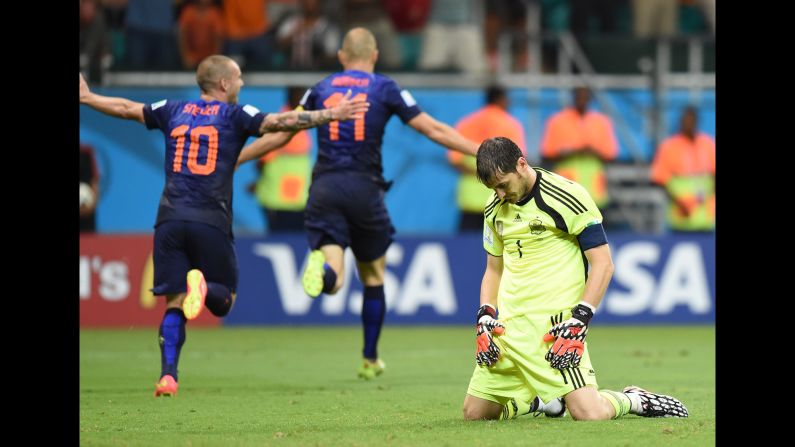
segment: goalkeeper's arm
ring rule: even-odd
[[[606,291],[613,274],[614,268],[610,251],[609,246],[607,243],[585,250],[585,255],[589,263],[588,277],[586,281],[582,301],[585,304],[590,306],[594,310],[599,306]]]
[[[496,309],[497,307],[497,293],[500,285],[503,268],[503,261],[502,257],[487,254],[487,260],[486,269],[482,281],[480,295],[480,306],[489,305]]]

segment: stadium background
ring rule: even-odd
[[[499,63],[492,72],[474,74],[452,69],[420,71],[414,61],[394,70],[383,71],[412,92],[423,110],[451,125],[484,104],[483,88],[495,82],[508,88],[512,113],[525,127],[530,163],[539,164],[538,148],[543,126],[548,117],[570,103],[572,87],[585,84],[595,92],[591,107],[609,114],[615,125],[620,148],[619,159],[608,165],[608,184],[614,203],[605,212],[616,271],[595,321],[604,326],[697,326],[715,329],[715,234],[673,234],[666,227],[664,217],[665,195],[648,181],[649,164],[660,141],[676,131],[681,108],[691,103],[699,108],[699,129],[715,137],[715,26],[701,10],[702,1],[677,1],[680,16],[674,33],[640,38],[632,34],[631,1],[603,2],[618,18],[618,29],[606,33],[591,19],[586,30],[576,30],[567,17],[576,1],[523,1],[527,19],[523,30],[501,29],[498,38]],[[393,118],[386,129],[383,148],[385,177],[396,182],[387,195],[387,205],[398,235],[387,255],[386,291],[388,306],[385,326],[391,335],[409,325],[471,325],[485,260],[479,234],[457,234],[458,211],[455,202],[456,170],[448,164],[444,150]],[[101,174],[96,233],[80,235],[79,274],[80,325],[86,335],[96,328],[156,328],[162,316],[164,301],[151,296],[151,243],[157,203],[163,186],[163,138],[160,132],[146,131],[140,124],[106,117],[86,107],[80,107],[80,142],[93,146]],[[358,331],[361,288],[348,258],[346,286],[338,294],[311,301],[302,293],[299,276],[308,251],[303,235],[275,235],[263,231],[266,222],[254,198],[244,187],[257,177],[252,164],[242,166],[235,178],[234,227],[240,271],[239,299],[230,315],[221,321],[206,312],[190,326],[321,326],[343,326]],[[165,98],[193,98],[198,94],[192,71],[132,65],[122,52],[125,30],[108,21],[111,46],[99,61],[81,53],[81,69],[99,66],[88,79],[94,92],[149,103]],[[239,101],[275,112],[286,102],[285,86],[310,86],[337,68],[302,70],[286,65],[254,69],[242,66],[245,82]],[[511,67],[510,39],[517,34],[528,42],[529,65],[519,70]],[[105,16],[136,1],[101,1]],[[298,8],[297,0],[266,1],[277,12]],[[474,23],[483,31],[484,2],[475,0]],[[415,48],[423,27],[405,34]],[[339,1],[322,2],[325,11],[341,10]],[[187,2],[173,2],[175,13]]]

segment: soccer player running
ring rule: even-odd
[[[306,93],[301,104],[306,110],[319,110],[336,105],[347,89],[353,90],[353,98],[365,98],[370,104],[370,109],[362,118],[346,123],[333,122],[317,128],[319,148],[305,214],[305,226],[311,251],[302,279],[305,292],[314,299],[322,293],[335,294],[343,284],[344,251],[349,245],[356,259],[360,279],[364,287],[362,317],[364,332],[363,363],[358,372],[359,377],[370,380],[384,371],[384,363],[378,358],[377,345],[386,309],[384,291],[385,253],[393,240],[394,230],[384,202],[384,195],[389,186],[382,174],[381,143],[387,121],[395,113],[402,121],[440,145],[470,155],[476,154],[477,144],[463,137],[451,127],[422,112],[409,92],[401,89],[391,78],[373,72],[378,55],[377,43],[371,32],[363,28],[353,28],[345,36],[338,57],[344,69],[322,80]]]
[[[165,185],[160,201],[154,233],[154,295],[166,295],[167,307],[159,331],[159,341],[161,353],[161,375],[155,389],[155,396],[175,396],[178,388],[177,366],[181,349],[185,340],[186,320],[196,319],[205,305],[218,318],[227,315],[235,301],[238,278],[238,271],[231,224],[233,176],[239,154],[248,137],[273,132],[260,138],[264,150],[272,150],[284,144],[295,130],[305,129],[334,121],[354,119],[367,111],[369,104],[363,99],[349,100],[350,94],[342,95],[333,108],[314,112],[294,111],[266,114],[250,105],[238,106],[238,93],[244,84],[238,64],[226,56],[212,55],[203,60],[197,68],[196,79],[201,91],[199,100],[188,101],[164,100],[147,105],[122,98],[93,94],[80,74],[79,101],[109,116],[138,121],[150,129],[159,129],[165,134]]]
[[[618,418],[629,413],[647,417],[688,417],[688,410],[674,397],[655,394],[634,386],[628,386],[621,392],[599,389],[585,340],[593,313],[600,303],[614,269],[601,215],[593,200],[582,186],[550,171],[531,167],[516,144],[508,138],[497,137],[483,141],[477,155],[477,173],[479,180],[494,191],[485,208],[483,242],[487,255],[487,263],[481,286],[480,308],[477,313],[476,364],[464,401],[463,414],[465,419],[509,419],[528,413],[562,416],[567,406],[573,418],[579,420],[601,420]],[[558,399],[563,396],[565,407]]]

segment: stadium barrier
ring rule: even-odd
[[[701,234],[689,235],[643,236],[629,233],[608,234],[616,271],[596,316],[601,324],[710,324],[715,322],[715,236]],[[244,325],[359,324],[363,288],[356,277],[354,260],[348,249],[345,262],[345,286],[336,295],[322,295],[313,301],[303,293],[300,277],[308,252],[305,236],[300,235],[260,237],[240,237],[236,239],[240,278],[235,309],[223,320],[222,325]],[[388,251],[385,284],[387,303],[386,321],[390,324],[471,324],[479,302],[479,293],[486,257],[478,233],[446,237],[399,237]],[[164,300],[152,296],[148,289],[152,285],[151,235],[80,235],[80,326],[158,326],[163,313]],[[192,325],[219,325],[222,321],[205,312]]]

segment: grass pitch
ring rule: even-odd
[[[593,327],[588,334],[589,347],[600,387],[619,391],[630,383],[681,399],[690,411],[689,419],[648,419],[632,415],[612,421],[574,422],[568,415],[559,419],[527,416],[511,421],[463,421],[461,407],[474,364],[474,330],[470,327],[396,327],[387,325],[381,335],[379,353],[388,367],[383,375],[368,383],[356,377],[363,338],[359,327],[325,327],[188,329],[180,363],[180,389],[176,398],[153,398],[154,384],[159,377],[160,359],[156,328],[141,330],[80,330],[80,445],[157,446],[500,446],[554,445],[559,446],[703,446],[715,444],[715,330],[713,326],[649,327]]]

